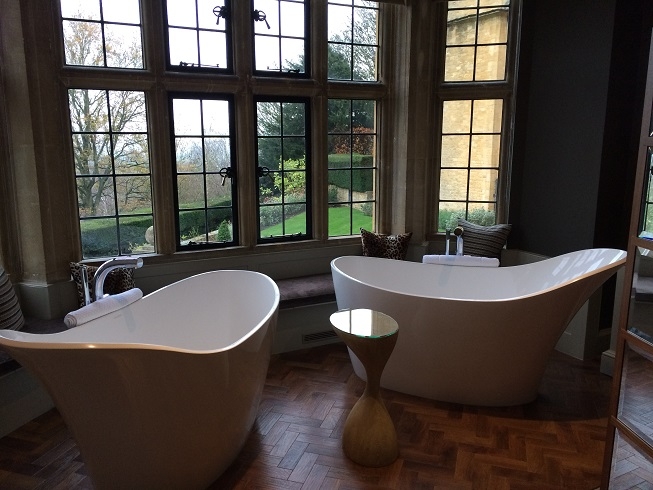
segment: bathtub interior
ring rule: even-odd
[[[206,352],[228,349],[245,340],[270,319],[278,308],[279,294],[276,284],[269,277],[256,272],[240,270],[221,270],[199,274],[182,280],[160,289],[122,309],[82,325],[59,333],[47,335],[34,335],[18,331],[3,331],[0,336],[11,341],[32,343],[34,348],[68,348],[77,343],[82,347],[93,345],[104,348],[115,347],[129,348],[146,346],[153,349]]]
[[[517,266],[493,268],[485,267],[455,267],[358,256],[343,256],[332,261],[332,269],[341,273],[356,281],[392,292],[412,296],[458,300],[487,301],[514,299],[540,293],[551,288],[555,288],[581,277],[598,273],[625,263],[626,252],[614,249],[589,249],[574,252],[532,263]]]

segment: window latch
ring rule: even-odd
[[[221,17],[227,20],[229,15],[228,7],[226,6],[215,6],[213,10],[213,14],[217,17],[216,24],[217,25],[219,25],[220,19]]]
[[[270,169],[264,166],[260,166],[258,167],[257,168],[257,175],[259,178],[262,177],[266,176],[270,174]]]
[[[254,21],[264,21],[268,29],[270,29],[270,26],[266,19],[266,15],[263,11],[259,10],[254,10],[253,13],[253,17]]]
[[[221,185],[224,186],[225,184],[226,178],[228,178],[232,179],[235,177],[235,173],[233,169],[231,167],[227,167],[225,168],[221,168],[218,174],[223,177],[222,178]]]

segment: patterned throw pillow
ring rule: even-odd
[[[362,228],[360,228],[362,242],[363,256],[377,257],[400,260],[404,260],[406,256],[412,232],[403,234],[393,235],[389,235],[370,232]]]
[[[505,245],[512,226],[511,224],[500,224],[489,226],[483,226],[475,224],[459,218],[458,225],[463,227],[463,251],[465,255],[488,257],[500,259],[501,251]]]
[[[134,269],[121,267],[113,270],[108,274],[104,283],[104,293],[113,295],[126,291],[135,287],[134,278]],[[77,288],[79,307],[85,306],[84,289],[82,278],[82,273],[81,268],[85,264],[70,262],[71,274]],[[98,267],[86,265],[89,284],[89,290],[91,301],[95,301],[94,282],[94,277]]]

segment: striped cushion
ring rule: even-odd
[[[2,267],[0,267],[0,329],[20,330],[24,325],[25,321],[17,297],[8,276]]]
[[[458,225],[463,227],[463,251],[465,255],[488,257],[500,259],[501,251],[504,247],[511,229],[511,224],[500,224],[489,226],[483,226],[475,224],[459,218]]]

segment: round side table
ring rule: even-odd
[[[398,456],[398,445],[395,427],[380,396],[380,377],[396,343],[398,332],[398,324],[394,319],[380,312],[367,309],[345,309],[332,314],[330,320],[337,334],[358,358],[365,369],[367,380],[365,391],[352,409],[345,423],[342,440],[343,449],[347,457],[361,465],[371,467],[389,466]]]

